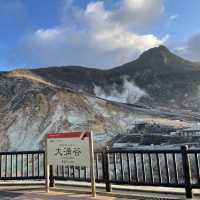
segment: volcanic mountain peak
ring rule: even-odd
[[[160,64],[167,65],[173,63],[181,62],[181,63],[185,62],[189,63],[190,62],[186,61],[178,56],[177,56],[171,52],[170,52],[168,48],[162,45],[158,47],[152,48],[146,51],[140,56],[138,60],[148,62],[152,64]]]
[[[143,53],[143,54],[140,56],[149,54],[154,55],[152,54],[156,55],[157,53],[157,55],[162,53],[163,54],[167,54],[165,55],[169,54],[168,55],[172,54],[169,49],[165,46],[163,45],[159,45],[161,46],[151,48]]]

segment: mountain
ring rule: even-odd
[[[124,88],[124,78],[129,82],[133,83],[146,94],[140,97],[140,102],[152,107],[165,107],[177,109],[200,111],[199,89],[200,81],[200,64],[191,62],[183,59],[173,54],[165,46],[158,46],[160,47],[153,48],[143,53],[139,58],[134,61],[112,69],[106,70],[94,69],[76,66],[43,68],[31,70],[36,74],[46,79],[55,84],[65,87],[69,87],[95,94],[95,88],[96,86],[102,90],[105,95],[97,94],[99,96],[112,96],[113,87],[118,93],[122,93]],[[130,93],[134,93],[133,89]]]
[[[78,66],[44,68],[28,70],[19,69],[14,71],[0,73],[0,134],[1,138],[0,143],[0,151],[15,150],[23,150],[43,148],[46,134],[54,132],[62,132],[68,130],[85,130],[90,123],[94,131],[96,147],[103,145],[117,135],[129,133],[134,127],[136,122],[151,122],[168,125],[175,127],[187,127],[200,120],[198,92],[198,88],[200,81],[200,69],[198,64],[192,63],[184,60],[170,53],[166,47],[160,47],[151,49],[140,56],[137,60],[109,70],[92,69]],[[134,103],[130,102],[127,104],[113,101],[122,97],[126,100],[130,100],[135,99]],[[97,92],[97,87],[102,92],[98,96],[106,98],[106,100],[95,96]],[[193,113],[187,110],[194,109]]]

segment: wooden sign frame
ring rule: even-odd
[[[96,189],[95,176],[94,155],[94,151],[93,136],[93,132],[91,131],[81,131],[77,132],[77,131],[75,132],[69,132],[53,134],[48,134],[46,138],[46,144],[45,149],[46,147],[45,155],[46,179],[46,192],[49,192],[49,170],[48,153],[48,140],[49,138],[53,138],[55,135],[55,138],[62,138],[67,140],[67,138],[70,138],[77,137],[77,135],[80,135],[82,137],[89,137],[89,142],[90,160],[90,166],[91,182],[91,186],[92,196],[95,197],[96,197]],[[84,135],[84,133],[87,134],[89,135]]]

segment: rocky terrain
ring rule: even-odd
[[[1,138],[0,143],[0,151],[15,150],[43,149],[46,134],[54,132],[61,132],[69,130],[83,130],[91,126],[94,131],[96,147],[103,145],[119,134],[129,134],[134,127],[136,122],[141,121],[158,123],[164,125],[169,125],[175,128],[188,127],[200,120],[199,107],[198,89],[200,81],[200,67],[196,64],[184,60],[170,53],[164,46],[149,50],[142,55],[137,60],[119,67],[109,70],[101,70],[78,67],[61,67],[43,68],[31,70],[24,70],[20,69],[12,72],[0,72],[0,134]]]

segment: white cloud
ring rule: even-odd
[[[151,23],[157,19],[159,19],[160,15],[164,12],[164,8],[163,1],[161,0],[124,0],[122,1],[121,2],[120,7],[112,13],[112,18],[116,23],[120,23],[123,27],[125,25],[130,26],[135,28],[140,27],[148,26]]]
[[[186,41],[185,45],[184,45],[180,47],[176,48],[176,51],[179,55],[192,60],[200,61],[200,33],[197,33],[195,34]]]
[[[169,16],[169,20],[171,21],[175,21],[174,20],[178,19],[179,15],[178,14],[174,14],[174,15]]]
[[[162,44],[166,39],[159,38],[152,34],[138,34],[137,31],[148,25],[158,18],[162,13],[164,9],[163,2],[162,0],[122,0],[118,6],[110,10],[106,9],[103,1],[89,2],[85,9],[81,9],[73,6],[72,1],[65,0],[64,8],[65,14],[62,18],[62,23],[56,27],[54,27],[47,29],[40,29],[31,34],[26,36],[21,42],[19,48],[20,54],[26,62],[26,60],[34,65],[83,65],[109,68],[107,67],[118,65],[128,61],[132,60],[142,52],[150,48]]]

